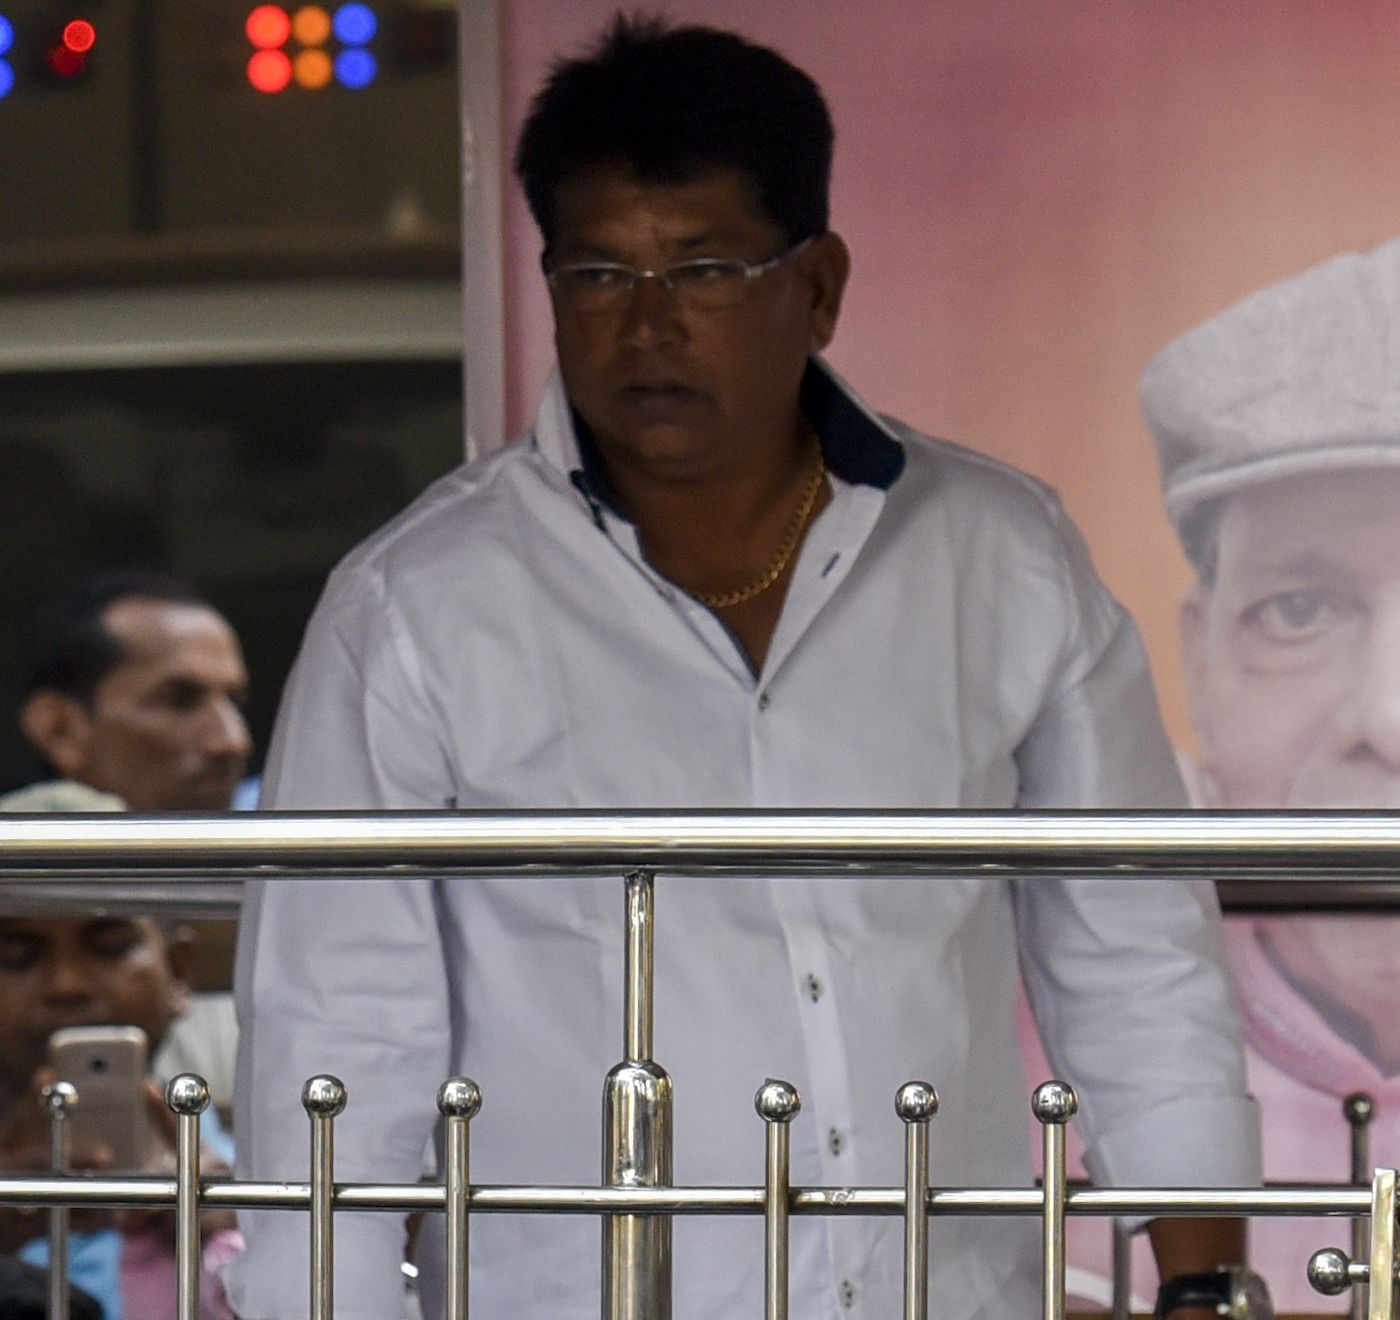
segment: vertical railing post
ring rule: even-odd
[[[438,1107],[445,1124],[445,1138],[446,1296],[445,1320],[468,1320],[469,1216],[469,1123],[481,1109],[481,1092],[475,1081],[459,1076],[444,1082],[438,1092]]]
[[[47,1285],[47,1314],[50,1320],[68,1320],[70,1313],[70,1288],[68,1276],[69,1230],[70,1208],[58,1204],[50,1209],[48,1234],[49,1250]],[[70,1083],[58,1081],[43,1088],[41,1101],[49,1122],[50,1150],[50,1168],[54,1173],[63,1174],[69,1172],[70,1154],[70,1137],[67,1121],[68,1112],[80,1097]]]
[[[1343,1113],[1349,1127],[1350,1143],[1350,1177],[1355,1186],[1368,1186],[1371,1181],[1370,1126],[1374,1114],[1374,1102],[1371,1096],[1363,1092],[1353,1092],[1343,1099]],[[1365,1259],[1369,1253],[1370,1228],[1366,1217],[1356,1217],[1351,1220],[1351,1243],[1353,1259]],[[1349,1309],[1350,1320],[1366,1320],[1368,1288],[1366,1284],[1358,1284],[1352,1287]]]
[[[202,1260],[200,1226],[200,1170],[201,1150],[200,1117],[210,1103],[210,1089],[203,1079],[193,1074],[180,1074],[171,1080],[166,1089],[167,1104],[176,1115],[176,1248],[177,1320],[198,1320],[200,1300],[199,1280]]]
[[[1130,1320],[1131,1307],[1132,1253],[1131,1234],[1122,1220],[1114,1218],[1111,1222],[1111,1260],[1112,1282],[1111,1320]]]
[[[939,1100],[936,1090],[928,1082],[910,1081],[897,1091],[895,1106],[897,1115],[905,1124],[904,1251],[904,1320],[928,1320],[928,1202],[929,1180],[929,1123],[938,1110]]]
[[[790,1133],[789,1125],[801,1110],[801,1100],[796,1088],[783,1080],[767,1079],[755,1095],[755,1108],[766,1124],[764,1204],[765,1232],[765,1320],[787,1320],[789,1308]]]
[[[1036,1088],[1032,1102],[1033,1114],[1043,1127],[1043,1187],[1042,1248],[1043,1258],[1042,1311],[1044,1320],[1065,1320],[1065,1237],[1066,1141],[1065,1126],[1077,1111],[1077,1097],[1072,1087],[1060,1081],[1049,1081]]]
[[[1369,1246],[1368,1293],[1368,1320],[1395,1320],[1396,1208],[1396,1170],[1380,1168],[1375,1170],[1372,1184],[1371,1229]]]
[[[624,999],[624,1058],[606,1077],[603,1102],[603,1185],[630,1187],[664,1186],[672,1183],[672,1084],[669,1075],[652,1060],[654,877],[650,871],[635,871],[626,877],[626,940]],[[671,1219],[666,1215],[604,1215],[602,1222],[602,1315],[605,1320],[670,1320],[672,1305]]]
[[[311,1123],[310,1188],[310,1320],[334,1320],[334,1254],[333,1231],[334,1157],[334,1120],[346,1108],[347,1090],[339,1079],[329,1074],[309,1078],[302,1091],[302,1105]]]

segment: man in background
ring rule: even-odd
[[[1228,808],[1400,808],[1400,238],[1367,253],[1342,255],[1250,297],[1170,344],[1147,366],[1142,379],[1143,410],[1159,450],[1167,510],[1198,576],[1181,609],[1182,649],[1198,757],[1188,776],[1198,806]],[[1266,1177],[1285,1181],[1340,1180],[1349,1176],[1348,1131],[1341,1114],[1341,1097],[1361,1089],[1376,1099],[1373,1160],[1391,1166],[1400,1158],[1400,1022],[1393,1008],[1400,980],[1400,918],[1389,914],[1231,918],[1227,936],[1246,1023],[1251,1088],[1262,1105]],[[1253,1254],[1286,1309],[1319,1309],[1302,1273],[1310,1252],[1346,1237],[1335,1222],[1268,1220],[1254,1223]]]
[[[90,790],[111,794],[133,812],[229,811],[252,752],[244,710],[249,681],[238,640],[229,622],[190,585],[165,571],[125,568],[95,573],[40,612],[18,721],[24,733],[59,778],[11,795],[9,810],[92,810],[90,806],[62,804]],[[157,1062],[163,1072],[196,1071],[209,1082],[217,1107],[229,1110],[236,1036],[229,986],[233,923],[197,923],[198,963],[193,969],[197,985],[221,992],[195,995]]]
[[[243,709],[248,681],[238,640],[226,620],[185,583],[167,574],[144,569],[97,573],[42,612],[19,718],[24,734],[59,776],[117,796],[135,812],[228,810],[252,749]]]
[[[98,1025],[134,1026],[141,1029],[156,1053],[189,1010],[194,941],[188,925],[111,913],[72,916],[0,914],[0,1170],[30,1173],[50,1168],[50,1139],[40,1103],[42,1088],[57,1078],[49,1062],[49,1038],[59,1029]],[[174,1229],[168,1216],[138,1212],[76,1212],[70,1246],[70,1280],[101,1303],[103,1320],[176,1320]],[[214,1320],[231,1320],[215,1271],[240,1249],[227,1216],[204,1217],[200,1312]],[[0,797],[0,811],[119,812],[120,800],[68,780],[47,796],[36,788]],[[0,1208],[0,1252],[37,1267],[48,1263],[44,1220],[22,1209]],[[139,1172],[167,1171],[173,1158],[174,1123],[155,1079],[143,1097],[158,1137],[157,1165]],[[214,1172],[230,1163],[233,1146],[211,1114],[203,1125],[206,1169]],[[75,1140],[70,1156],[73,1169],[109,1169],[112,1152]]]

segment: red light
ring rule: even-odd
[[[79,55],[85,54],[93,48],[96,38],[95,28],[89,21],[79,19],[72,21],[65,25],[62,36],[62,44],[70,51]]]
[[[61,78],[70,79],[79,76],[85,70],[86,60],[84,55],[63,45],[56,45],[48,52],[46,63],[51,72]]]
[[[282,50],[259,50],[252,56],[247,65],[247,77],[253,87],[262,93],[277,93],[287,88],[292,76],[292,63]]]
[[[270,49],[282,46],[289,38],[291,30],[291,21],[286,11],[279,6],[267,4],[258,6],[249,13],[245,23],[245,32],[252,45],[264,49]]]

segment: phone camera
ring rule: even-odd
[[[104,1056],[93,1056],[91,1060],[91,1070],[95,1073],[103,1073],[107,1071],[108,1067],[108,1063]]]

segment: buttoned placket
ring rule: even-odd
[[[595,506],[595,521],[617,549],[635,565],[658,600],[682,620],[740,686],[750,707],[751,800],[739,806],[779,805],[802,800],[802,790],[782,756],[783,733],[769,721],[781,721],[782,668],[852,567],[884,504],[885,492],[832,477],[832,499],[810,528],[798,555],[762,672],[754,675],[735,637],[715,613],[657,572],[643,557],[636,526],[602,506]],[[783,933],[812,1095],[804,1097],[804,1136],[794,1137],[811,1143],[826,1186],[858,1184],[858,1146],[846,1046],[840,1014],[840,986],[818,915],[816,887],[768,881]],[[864,1261],[863,1236],[838,1219],[824,1223],[831,1293],[840,1317],[857,1315]]]

